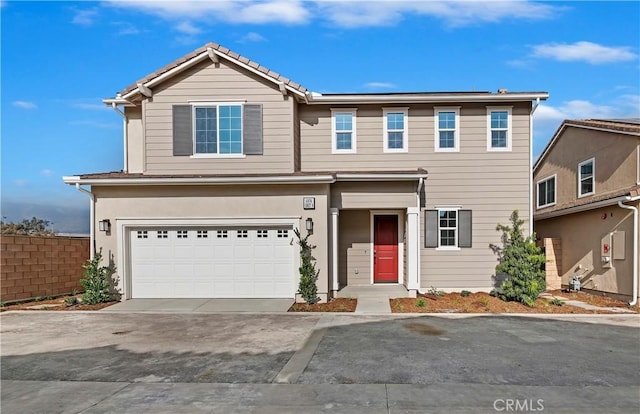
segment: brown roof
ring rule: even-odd
[[[613,199],[624,196],[637,197],[640,193],[640,185],[633,185],[633,186],[623,189],[582,199],[578,199],[571,202],[557,205],[550,208],[546,208],[539,212],[534,212],[534,218],[537,220],[548,218],[550,216],[557,216],[562,211],[577,207],[586,206],[595,203]]]
[[[274,81],[281,82],[290,87],[302,93],[306,93],[307,89],[299,84],[235,52],[214,42],[209,42],[201,47],[185,55],[128,86],[118,93],[121,95],[125,95],[136,89],[138,83],[146,83],[156,78],[190,60],[207,51],[208,48],[212,48],[228,58],[241,62],[262,73],[274,79]]]

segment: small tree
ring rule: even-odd
[[[298,293],[302,296],[306,303],[311,304],[317,303],[320,299],[317,295],[317,282],[319,271],[315,267],[315,259],[312,254],[312,250],[316,247],[307,242],[310,235],[309,233],[303,239],[298,229],[294,229],[294,233],[298,239],[298,244],[300,247],[301,264],[299,269],[300,277]]]
[[[83,267],[85,270],[85,277],[79,281],[85,290],[82,296],[83,303],[94,304],[108,302],[114,299],[111,289],[111,277],[115,271],[115,267],[99,266],[102,259],[101,248]]]
[[[522,229],[524,221],[519,218],[517,209],[510,216],[511,226],[497,225],[496,231],[502,231],[503,249],[497,249],[500,255],[500,263],[495,267],[496,275],[503,275],[507,277],[493,293],[504,301],[518,301],[530,307],[534,306],[536,298],[546,289],[544,266],[545,262],[545,256],[540,248],[535,245],[535,236],[524,237]]]
[[[0,224],[2,234],[15,235],[53,236],[54,232],[49,227],[52,223],[47,220],[33,217],[30,219],[24,219],[20,222],[16,223],[10,221],[8,222],[3,219]]]

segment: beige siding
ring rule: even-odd
[[[638,180],[638,163],[637,154],[640,138],[606,132],[568,126],[560,138],[538,168],[534,176],[534,184],[555,174],[557,190],[556,199],[556,206],[547,208],[535,209],[541,213],[553,208],[559,208],[564,205],[570,204],[578,200],[578,164],[591,158],[595,158],[595,197],[618,190],[629,188]],[[537,207],[537,191],[535,191],[535,203]],[[587,201],[589,196],[579,199]]]
[[[371,257],[370,253],[371,245],[370,212],[367,210],[345,210],[340,212],[339,221],[339,279],[341,287],[348,285],[366,285],[371,284],[372,277],[371,272]]]
[[[96,220],[110,219],[112,224],[112,233],[96,232],[96,243],[98,248],[103,248],[103,255],[118,262],[118,241],[124,243],[124,236],[118,233],[118,219],[143,219],[147,220],[182,219],[198,220],[232,218],[239,219],[276,218],[299,219],[301,229],[307,217],[311,217],[317,230],[309,239],[311,243],[317,246],[314,251],[319,271],[318,287],[320,296],[326,300],[328,289],[328,242],[326,229],[329,192],[328,185],[269,185],[253,186],[169,186],[93,187],[93,191],[96,195]],[[316,210],[303,210],[303,196],[315,196]],[[118,269],[118,276],[126,276],[126,269]]]
[[[417,202],[417,182],[339,182],[331,186],[331,207],[342,209],[394,209],[410,207],[415,207]]]
[[[282,173],[293,172],[294,167],[293,122],[295,100],[290,97],[284,97],[274,84],[229,63],[221,62],[217,64],[206,61],[153,89],[154,97],[143,104],[146,137],[145,142],[146,164],[145,172],[151,174],[262,173]],[[175,157],[172,153],[172,104],[185,104],[191,101],[206,101],[211,102],[240,101],[248,103],[258,103],[263,105],[263,120],[264,154],[247,156],[240,159]]]
[[[542,220],[536,221],[535,226],[537,235],[542,238],[554,238],[561,239],[561,265],[560,272],[562,279],[562,284],[568,285],[570,279],[576,274],[581,275],[583,288],[631,296],[632,292],[633,252],[633,212],[614,206]],[[603,236],[614,231],[625,232],[625,260],[613,260],[613,268],[607,268],[602,266],[600,249]],[[612,253],[619,247],[612,243]],[[640,203],[636,203],[635,207],[640,207]]]
[[[142,112],[140,107],[126,107],[125,111],[127,118],[126,126],[127,148],[127,172],[132,173],[142,173],[144,170],[144,128],[142,116]]]

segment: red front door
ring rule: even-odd
[[[398,283],[398,216],[394,215],[375,215],[374,220],[374,283],[387,283],[391,282]]]

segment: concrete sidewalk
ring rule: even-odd
[[[124,312],[128,313],[149,312],[186,313],[215,313],[220,312],[245,313],[270,313],[287,312],[290,307],[294,303],[294,299],[129,299],[103,309],[99,312]]]
[[[423,385],[401,384],[246,384],[142,383],[114,382],[99,383],[89,382],[2,381],[2,412],[7,414],[18,413],[67,413],[100,414],[121,412],[132,413],[223,413],[228,414],[252,412],[265,414],[300,413],[310,414],[326,412],[376,414],[401,413],[494,413],[506,410],[506,403],[513,407],[516,400],[523,411],[529,412],[536,411],[572,413],[599,413],[608,412],[638,414],[638,387],[576,386],[565,387],[464,384],[441,384]]]

